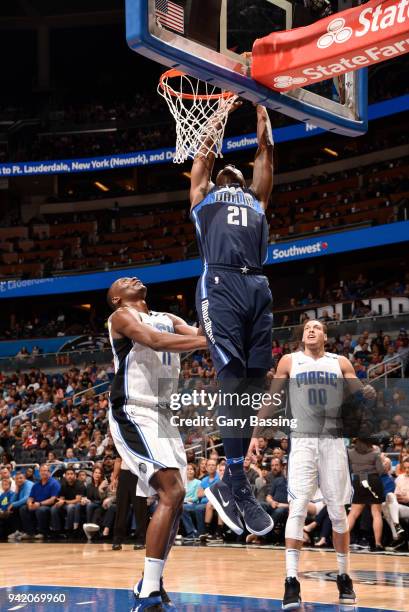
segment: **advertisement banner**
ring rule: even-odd
[[[281,92],[303,87],[384,61],[409,52],[409,0],[370,0],[366,4],[343,11],[320,20],[307,26],[285,31],[276,32],[255,41],[252,53],[251,75],[254,80],[271,89]]]
[[[44,295],[87,292],[106,289],[117,279],[124,276],[136,276],[147,284],[168,282],[201,276],[202,266],[200,259],[192,259],[169,264],[121,269],[113,271],[89,273],[51,278],[0,281],[0,298],[13,298]],[[266,265],[270,265],[294,261],[307,258],[325,256],[355,250],[408,241],[409,237],[409,221],[405,221],[371,228],[321,235],[300,240],[282,242],[270,245],[268,249],[268,257]]]
[[[153,165],[157,164],[172,163],[174,155],[174,148],[158,149],[89,158],[41,161],[13,162],[0,164],[0,177],[7,178],[26,176],[56,174],[72,174],[84,172],[92,172],[109,170],[121,168]],[[296,124],[274,130],[274,139],[276,143],[286,142],[318,135],[326,131],[310,123],[296,123]],[[400,97],[369,105],[369,119],[373,120],[398,113],[409,109],[409,94]],[[225,138],[222,150],[224,154],[234,153],[240,151],[257,148],[257,138],[256,133],[252,133],[234,137]]]

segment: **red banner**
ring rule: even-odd
[[[253,47],[251,74],[252,78],[265,86],[278,92],[284,92],[318,82],[390,59],[409,52],[409,0],[372,0],[365,4],[333,15],[308,26],[291,30],[273,33],[261,39],[256,40]]]

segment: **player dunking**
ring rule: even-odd
[[[324,347],[327,340],[325,325],[313,319],[305,324],[303,335],[304,350],[283,356],[279,363],[272,385],[272,392],[277,393],[289,378],[289,399],[293,418],[297,419],[298,427],[291,435],[291,444],[288,467],[289,516],[286,525],[286,570],[285,591],[282,608],[287,610],[298,608],[301,602],[298,574],[300,551],[303,544],[303,531],[308,505],[319,485],[332,523],[334,547],[337,555],[338,569],[337,583],[340,604],[354,604],[356,599],[349,573],[349,547],[350,537],[345,506],[351,502],[352,488],[347,453],[343,436],[342,408],[344,400],[344,378],[348,393],[358,393],[369,399],[375,397],[375,390],[369,385],[363,386],[356,376],[353,366],[347,358],[326,352]],[[250,447],[250,451],[256,450],[256,432]]]
[[[169,424],[169,410],[166,406],[172,392],[176,390],[180,371],[180,358],[175,353],[206,348],[206,339],[196,328],[188,326],[180,317],[169,314],[150,311],[146,302],[147,288],[137,278],[122,278],[115,281],[108,291],[108,303],[114,312],[108,320],[109,334],[115,362],[115,376],[111,386],[109,419],[110,429],[116,448],[132,472],[138,476],[138,495],[145,496],[156,494],[160,500],[148,528],[146,538],[146,554],[143,578],[134,588],[136,599],[135,611],[156,612],[174,608],[163,588],[162,574],[165,562],[176,535],[183,506],[186,463],[186,455],[178,430]]]
[[[272,332],[271,295],[267,279],[261,272],[267,256],[268,230],[265,213],[273,187],[273,139],[270,121],[265,107],[257,106],[257,126],[258,148],[255,158],[252,185],[247,189],[243,174],[230,163],[217,174],[215,185],[211,180],[215,156],[213,152],[207,155],[203,152],[211,147],[207,140],[194,159],[191,176],[191,217],[195,225],[203,267],[203,273],[197,286],[196,305],[201,324],[206,334],[210,351],[224,397],[245,387],[247,381],[263,381],[271,363],[271,336]],[[226,524],[239,535],[243,532],[243,522],[251,533],[262,535],[273,529],[272,519],[255,500],[243,468],[250,435],[225,428],[221,431],[228,466],[222,481],[213,486],[205,493]],[[219,408],[219,413],[229,418],[234,417],[243,406],[226,399]]]

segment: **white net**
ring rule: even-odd
[[[165,99],[176,122],[176,151],[173,163],[182,163],[189,158],[194,158],[199,152],[205,157],[212,151],[217,157],[222,157],[222,143],[226,124],[229,112],[237,98],[234,94],[221,90],[214,85],[195,79],[172,69],[163,75],[158,87],[158,93]]]

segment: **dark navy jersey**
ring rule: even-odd
[[[222,187],[214,187],[200,203],[192,209],[191,216],[196,228],[196,232],[201,258],[205,265],[214,264],[241,266],[246,266],[250,268],[261,268],[267,259],[268,233],[268,227],[264,210],[254,193],[248,189],[243,189],[239,184]]]

